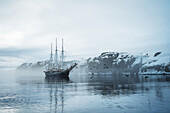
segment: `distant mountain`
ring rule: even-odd
[[[106,52],[102,53],[100,56],[93,58],[91,58],[87,59],[86,65],[87,65],[89,72],[96,73],[113,73],[126,72],[130,72],[133,68],[133,71],[137,73],[138,71],[139,73],[140,63],[136,63],[136,57],[132,55],[125,52],[120,53],[118,52]]]
[[[121,72],[126,73],[138,74],[139,72],[144,74],[163,73],[170,72],[170,61],[169,56],[163,55],[162,54],[164,53],[158,52],[154,53],[153,55],[151,54],[145,53],[147,54],[133,55],[132,54],[125,52],[103,52],[105,53],[100,53],[102,54],[98,56],[93,58],[90,58],[86,59],[82,64],[82,61],[72,61],[64,62],[65,65],[67,65],[66,67],[76,62],[78,62],[79,66],[79,68],[87,70],[87,72],[96,73],[123,73]],[[39,61],[35,63],[24,63],[17,67],[17,70],[29,70],[46,69],[50,62],[47,60],[45,61]]]
[[[24,63],[17,67],[17,70],[39,70],[37,69],[43,70],[47,68],[50,63],[50,60],[45,60],[47,61],[39,61],[35,63]],[[64,64],[66,67],[69,67],[76,62],[79,62],[77,61],[65,61]]]
[[[39,61],[35,63],[24,63],[17,67],[17,70],[35,70],[44,68],[45,70],[45,67],[49,64],[49,60],[45,60],[47,61]]]
[[[169,57],[165,59],[165,57],[163,56],[161,56],[161,52],[157,52],[153,55],[145,54],[137,55],[133,55],[126,52],[106,52],[102,53],[97,57],[87,59],[87,61],[85,65],[87,65],[88,71],[92,73],[123,73],[121,72],[126,73],[126,72],[134,74],[138,74],[139,72],[143,74],[148,72],[148,74],[151,73],[163,73],[170,72],[170,66]]]

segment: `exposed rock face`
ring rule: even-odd
[[[107,52],[103,53],[99,56],[92,59],[93,58],[90,58],[87,60],[88,70],[93,73],[108,72],[114,73],[121,72],[130,72],[132,70],[137,70],[137,71],[139,70],[139,66],[136,65],[138,64],[134,64],[136,60],[136,58],[134,56],[127,53],[110,52]]]
[[[170,72],[170,63],[168,64],[160,64],[149,66],[143,66],[141,71],[144,73],[146,72],[147,74],[147,72],[150,73],[156,73],[154,72],[161,73],[159,72],[165,73],[163,72],[167,73],[165,72]]]
[[[150,72],[154,73],[161,72],[170,72],[170,63],[166,63],[166,64],[162,62],[158,62],[163,58],[157,56],[161,54],[161,52],[158,52],[153,55],[154,56],[148,54],[148,53],[144,55],[139,55],[135,56],[131,54],[129,54],[125,52],[121,53],[115,52],[104,52],[99,56],[94,58],[90,58],[88,59],[86,64],[88,68],[88,71],[94,73],[108,73],[106,72],[117,73],[128,72],[134,74],[138,74],[141,70],[141,73],[145,73],[146,72],[150,73]],[[168,60],[169,62],[169,59]]]

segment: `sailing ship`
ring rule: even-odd
[[[54,63],[53,60],[52,47],[52,43],[51,46],[51,50],[50,61],[48,67],[49,68],[45,71],[44,72],[47,78],[48,77],[56,77],[65,78],[69,78],[69,74],[72,69],[78,64],[76,63],[69,68],[64,69],[64,53],[63,42],[63,38],[62,40],[62,44],[61,59],[59,63],[58,58],[58,51],[59,51],[57,47],[57,38],[56,40],[56,47],[55,54]]]

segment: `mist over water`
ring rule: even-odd
[[[169,107],[170,99],[170,75],[139,75],[129,76],[123,75],[105,74],[95,75],[79,73],[75,70],[69,74],[70,80],[66,79],[46,78],[43,72],[21,72],[20,74],[8,71],[1,73],[0,86],[0,112],[3,113],[31,113],[37,113],[41,112],[46,113],[85,113],[89,112],[106,113],[125,113],[123,112],[130,113],[144,113],[154,113],[156,112],[169,113],[170,109]]]

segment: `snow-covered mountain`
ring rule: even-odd
[[[89,72],[96,73],[102,73],[102,72],[106,73],[111,72],[111,73],[124,72],[137,73],[139,72],[144,73],[148,72],[149,74],[151,71],[155,73],[162,72],[170,72],[170,61],[169,56],[166,55],[160,52],[156,52],[153,54],[146,53],[146,54],[133,55],[129,53],[125,52],[105,52],[103,53],[97,57],[93,58],[89,58],[86,63],[86,64],[88,68]]]
[[[69,66],[74,63],[76,62],[79,64],[79,68],[87,70],[88,72],[95,73],[114,73],[125,72],[136,73],[140,72],[145,73],[156,72],[154,73],[165,72],[170,72],[170,58],[169,56],[165,54],[160,52],[156,52],[153,54],[148,54],[150,53],[135,55],[125,52],[103,52],[105,53],[100,53],[102,54],[98,56],[93,58],[89,58],[83,62],[81,61],[71,61],[65,62],[65,65]],[[39,61],[35,63],[24,63],[17,67],[17,70],[31,70],[44,69],[49,65],[50,61],[48,60],[44,61]]]
[[[43,70],[47,68],[50,63],[50,60],[45,60],[47,61],[39,61],[35,63],[24,63],[17,67],[17,70],[39,70],[37,69]],[[64,63],[65,67],[69,67],[73,64],[79,61],[65,61]]]

